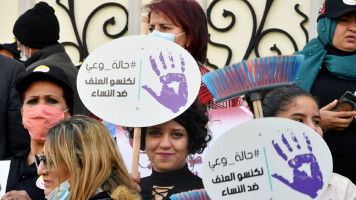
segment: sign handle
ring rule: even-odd
[[[132,173],[133,177],[138,177],[138,174],[139,158],[141,138],[141,128],[137,127],[135,127],[134,130],[133,147],[132,162],[131,175]]]
[[[254,112],[256,120],[258,118],[263,118],[263,114],[261,102],[260,100],[254,100],[253,103]]]

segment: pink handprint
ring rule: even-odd
[[[161,104],[169,109],[174,113],[178,112],[180,107],[186,106],[188,95],[186,77],[184,73],[185,71],[185,65],[184,58],[180,56],[181,62],[181,67],[180,69],[181,73],[168,73],[164,75],[161,75],[161,71],[159,70],[155,60],[151,55],[150,60],[152,68],[162,84],[161,93],[158,96],[148,85],[143,85],[142,88],[144,89],[152,96]],[[159,57],[162,65],[163,71],[167,70],[167,66],[162,51]],[[168,85],[175,82],[179,83],[178,90],[177,94],[174,89]],[[172,64],[170,66],[173,70],[175,67],[173,58],[170,54],[168,57]]]
[[[282,150],[279,145],[272,140],[272,144],[279,155],[281,157],[286,161],[288,161],[288,165],[293,169],[293,182],[289,182],[286,178],[276,173],[271,175],[272,176],[295,190],[308,195],[312,198],[316,198],[318,190],[322,189],[323,186],[322,175],[316,158],[312,152],[312,149],[310,141],[304,133],[304,137],[306,140],[307,146],[310,153],[296,155],[293,159],[288,159],[288,157]],[[287,148],[289,152],[293,153],[293,149],[283,134],[282,135],[282,141]],[[306,172],[299,169],[303,164],[310,164],[311,177]],[[300,151],[301,147],[296,137],[292,134],[292,139],[296,145],[297,149]]]

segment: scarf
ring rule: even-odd
[[[319,20],[317,25],[318,37],[313,39],[305,45],[302,51],[297,52],[294,54],[303,54],[305,58],[299,69],[297,73],[296,84],[300,87],[309,92],[319,72],[323,65],[325,65],[332,75],[342,79],[356,81],[356,67],[354,63],[356,63],[356,52],[343,52],[339,50],[337,54],[334,53],[336,48],[332,45],[333,37],[336,26],[338,22],[337,19],[332,19],[325,17]]]

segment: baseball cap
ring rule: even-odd
[[[9,51],[15,55],[13,56],[20,56],[20,51],[17,50],[17,42],[15,38],[12,39],[2,44],[0,44],[0,49],[4,49],[8,51]]]
[[[332,19],[334,18],[338,18],[350,12],[355,11],[356,11],[356,0],[325,0],[325,1],[319,11],[318,21],[320,18],[327,17]]]
[[[69,111],[72,116],[73,112],[73,105],[74,103],[73,90],[71,85],[66,74],[65,74],[64,70],[59,67],[55,66],[44,65],[40,65],[38,66],[27,70],[23,78],[17,83],[15,87],[18,92],[19,92],[21,96],[19,97],[23,98],[23,94],[32,83],[39,80],[47,80],[51,82],[60,86],[63,90],[65,97],[66,102],[69,108]]]

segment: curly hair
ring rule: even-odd
[[[207,144],[211,139],[212,137],[207,125],[209,118],[207,114],[207,107],[204,105],[197,99],[187,110],[180,115],[173,119],[175,121],[181,125],[185,128],[188,134],[188,154],[202,153],[207,146]],[[141,145],[140,149],[145,151],[145,144],[147,126],[141,129]],[[130,127],[125,127],[125,130],[129,133],[129,137],[133,139],[134,133],[134,129]]]

